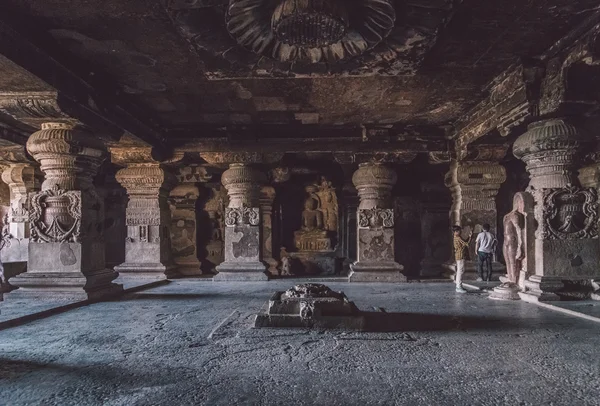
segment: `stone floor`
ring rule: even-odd
[[[376,332],[363,333],[325,331],[250,329],[254,314],[264,307],[272,292],[290,287],[290,280],[261,283],[218,283],[182,280],[125,296],[122,300],[88,305],[20,326],[0,331],[0,405],[27,405],[384,405],[598,405],[600,397],[600,325],[523,302],[501,302],[488,300],[485,293],[455,294],[452,284],[329,284],[333,289],[342,290],[364,311],[373,311]]]

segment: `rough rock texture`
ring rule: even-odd
[[[27,404],[62,405],[137,405],[174,403],[183,405],[282,404],[313,405],[397,404],[401,405],[424,404],[451,405],[459,404],[596,405],[600,389],[591,383],[600,381],[600,366],[595,357],[600,340],[595,323],[559,314],[522,302],[496,302],[477,294],[456,295],[451,284],[413,284],[391,285],[331,284],[333,290],[343,289],[361,310],[386,309],[388,332],[344,333],[321,331],[251,329],[252,317],[264,304],[274,289],[286,289],[290,283],[273,282],[247,285],[200,282],[177,282],[116,301],[91,305],[19,327],[0,331],[0,390],[3,404],[18,406]]]

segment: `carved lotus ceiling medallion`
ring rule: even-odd
[[[350,76],[397,75],[410,75],[416,73],[430,49],[434,46],[441,31],[450,21],[455,8],[462,0],[165,0],[167,11],[180,34],[193,46],[200,57],[205,77],[211,80],[236,78],[281,77],[312,77],[338,75]]]
[[[226,15],[227,30],[239,44],[257,54],[263,55],[284,62],[299,61],[307,63],[317,63],[322,62],[333,63],[358,56],[377,45],[388,36],[394,26],[396,15],[393,5],[387,0],[357,0],[353,1],[333,0],[281,0],[274,2],[267,0],[231,0]]]

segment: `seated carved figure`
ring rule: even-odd
[[[297,249],[302,251],[325,250],[330,249],[331,242],[327,236],[327,232],[324,228],[323,213],[317,209],[318,203],[314,198],[310,197],[305,200],[304,209],[302,213],[302,228],[295,232],[295,244]]]

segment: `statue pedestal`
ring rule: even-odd
[[[337,273],[335,251],[302,251],[298,252],[290,253],[290,257],[295,260],[292,269],[297,269],[301,267],[302,271],[301,275],[333,275]]]
[[[520,300],[519,293],[519,288],[517,284],[509,282],[505,282],[499,286],[495,287],[489,297],[490,299],[499,300]]]

